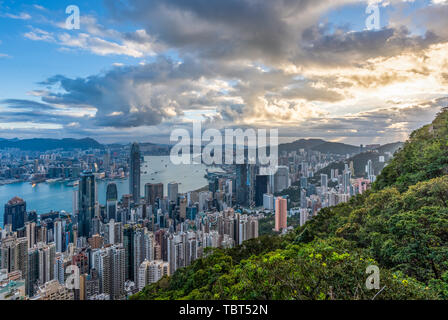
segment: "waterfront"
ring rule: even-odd
[[[46,213],[52,211],[60,211],[62,210],[72,213],[73,187],[69,186],[65,182],[45,183],[38,184],[34,187],[28,182],[17,183],[0,186],[0,225],[3,226],[4,205],[13,197],[18,196],[27,202],[27,211],[36,210],[38,214]],[[141,189],[142,197],[144,194],[144,185],[147,183],[163,183],[165,196],[167,193],[167,185],[170,181],[179,183],[179,192],[183,193],[204,187],[208,183],[205,177],[207,167],[204,165],[173,165],[170,161],[169,156],[147,156],[141,166]],[[104,205],[106,200],[106,187],[111,181],[98,180],[98,199],[99,203]],[[129,193],[129,181],[126,179],[112,181],[117,185],[119,199],[124,194]]]

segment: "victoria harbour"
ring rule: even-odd
[[[35,210],[38,214],[47,213],[51,211],[65,211],[71,214],[73,206],[73,190],[77,187],[69,186],[66,182],[45,183],[41,183],[34,186],[28,182],[21,182],[0,186],[0,203],[6,203],[15,196],[19,196],[27,202],[27,210],[31,211]],[[208,182],[205,177],[206,171],[206,165],[189,165],[187,170],[184,165],[175,165],[170,162],[169,156],[145,156],[141,169],[141,191],[146,183],[162,183],[166,186],[169,182],[175,182],[179,181],[179,192],[185,192],[192,191],[206,186]],[[120,198],[125,194],[129,194],[129,183],[128,179],[119,179],[111,181],[98,180],[97,186],[98,190],[98,200],[100,204],[105,204],[106,200],[106,189],[108,183],[113,182],[117,185],[118,195]],[[4,206],[0,206],[0,225],[3,225]]]

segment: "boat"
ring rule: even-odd
[[[46,183],[50,183],[48,184],[59,182],[63,180],[60,178],[56,178],[58,179],[48,179],[47,178]]]

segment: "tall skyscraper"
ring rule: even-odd
[[[89,237],[91,228],[91,222],[95,215],[95,211],[97,200],[97,191],[95,175],[90,171],[86,171],[82,173],[80,182],[79,183],[79,199],[78,230],[78,237]]]
[[[255,203],[257,207],[263,205],[263,195],[267,193],[268,191],[268,176],[264,175],[257,175],[256,178],[256,182],[255,184],[256,186]]]
[[[279,166],[274,176],[274,193],[280,192],[289,187],[289,168],[285,166]]]
[[[109,183],[107,187],[106,196],[106,213],[108,221],[112,219],[116,220],[117,218],[117,210],[118,196],[117,185],[114,183]]]
[[[17,229],[23,228],[25,224],[26,220],[26,202],[22,199],[18,197],[14,197],[13,199],[9,200],[5,206],[4,213],[4,225],[12,225],[12,231],[17,231]]]
[[[140,157],[141,157],[139,145],[138,143],[133,143],[131,147],[130,157],[129,188],[129,193],[132,194],[133,199],[134,203],[139,203],[141,194],[140,193]]]
[[[275,202],[275,231],[280,231],[287,228],[287,199],[282,198],[278,197]]]
[[[321,174],[321,190],[322,194],[325,194],[328,190],[328,175],[326,174]]]
[[[173,183],[168,183],[168,200],[171,201],[176,202],[177,204],[178,188],[178,183],[172,182]]]
[[[248,204],[248,190],[247,181],[248,177],[247,166],[246,164],[237,164],[236,167],[236,200],[237,204],[243,206],[247,206]]]
[[[156,199],[163,199],[164,194],[163,193],[164,188],[163,183],[154,184],[148,183],[145,186],[145,200],[146,204],[154,205],[156,201]]]

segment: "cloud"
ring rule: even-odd
[[[7,13],[2,16],[4,16],[12,19],[23,20],[27,20],[31,19],[31,16],[27,13],[23,13],[23,12],[19,14],[15,14]]]
[[[31,31],[24,34],[25,38],[35,41],[42,41],[54,43],[66,49],[68,48],[84,50],[100,56],[115,55],[120,55],[138,58],[155,55],[155,51],[161,46],[156,45],[154,39],[142,29],[137,30],[134,32],[119,32],[115,30],[106,28],[97,22],[96,18],[87,15],[81,17],[81,23],[82,29],[78,32],[67,32],[64,22],[54,23],[59,29],[51,32],[39,28],[31,27]]]

